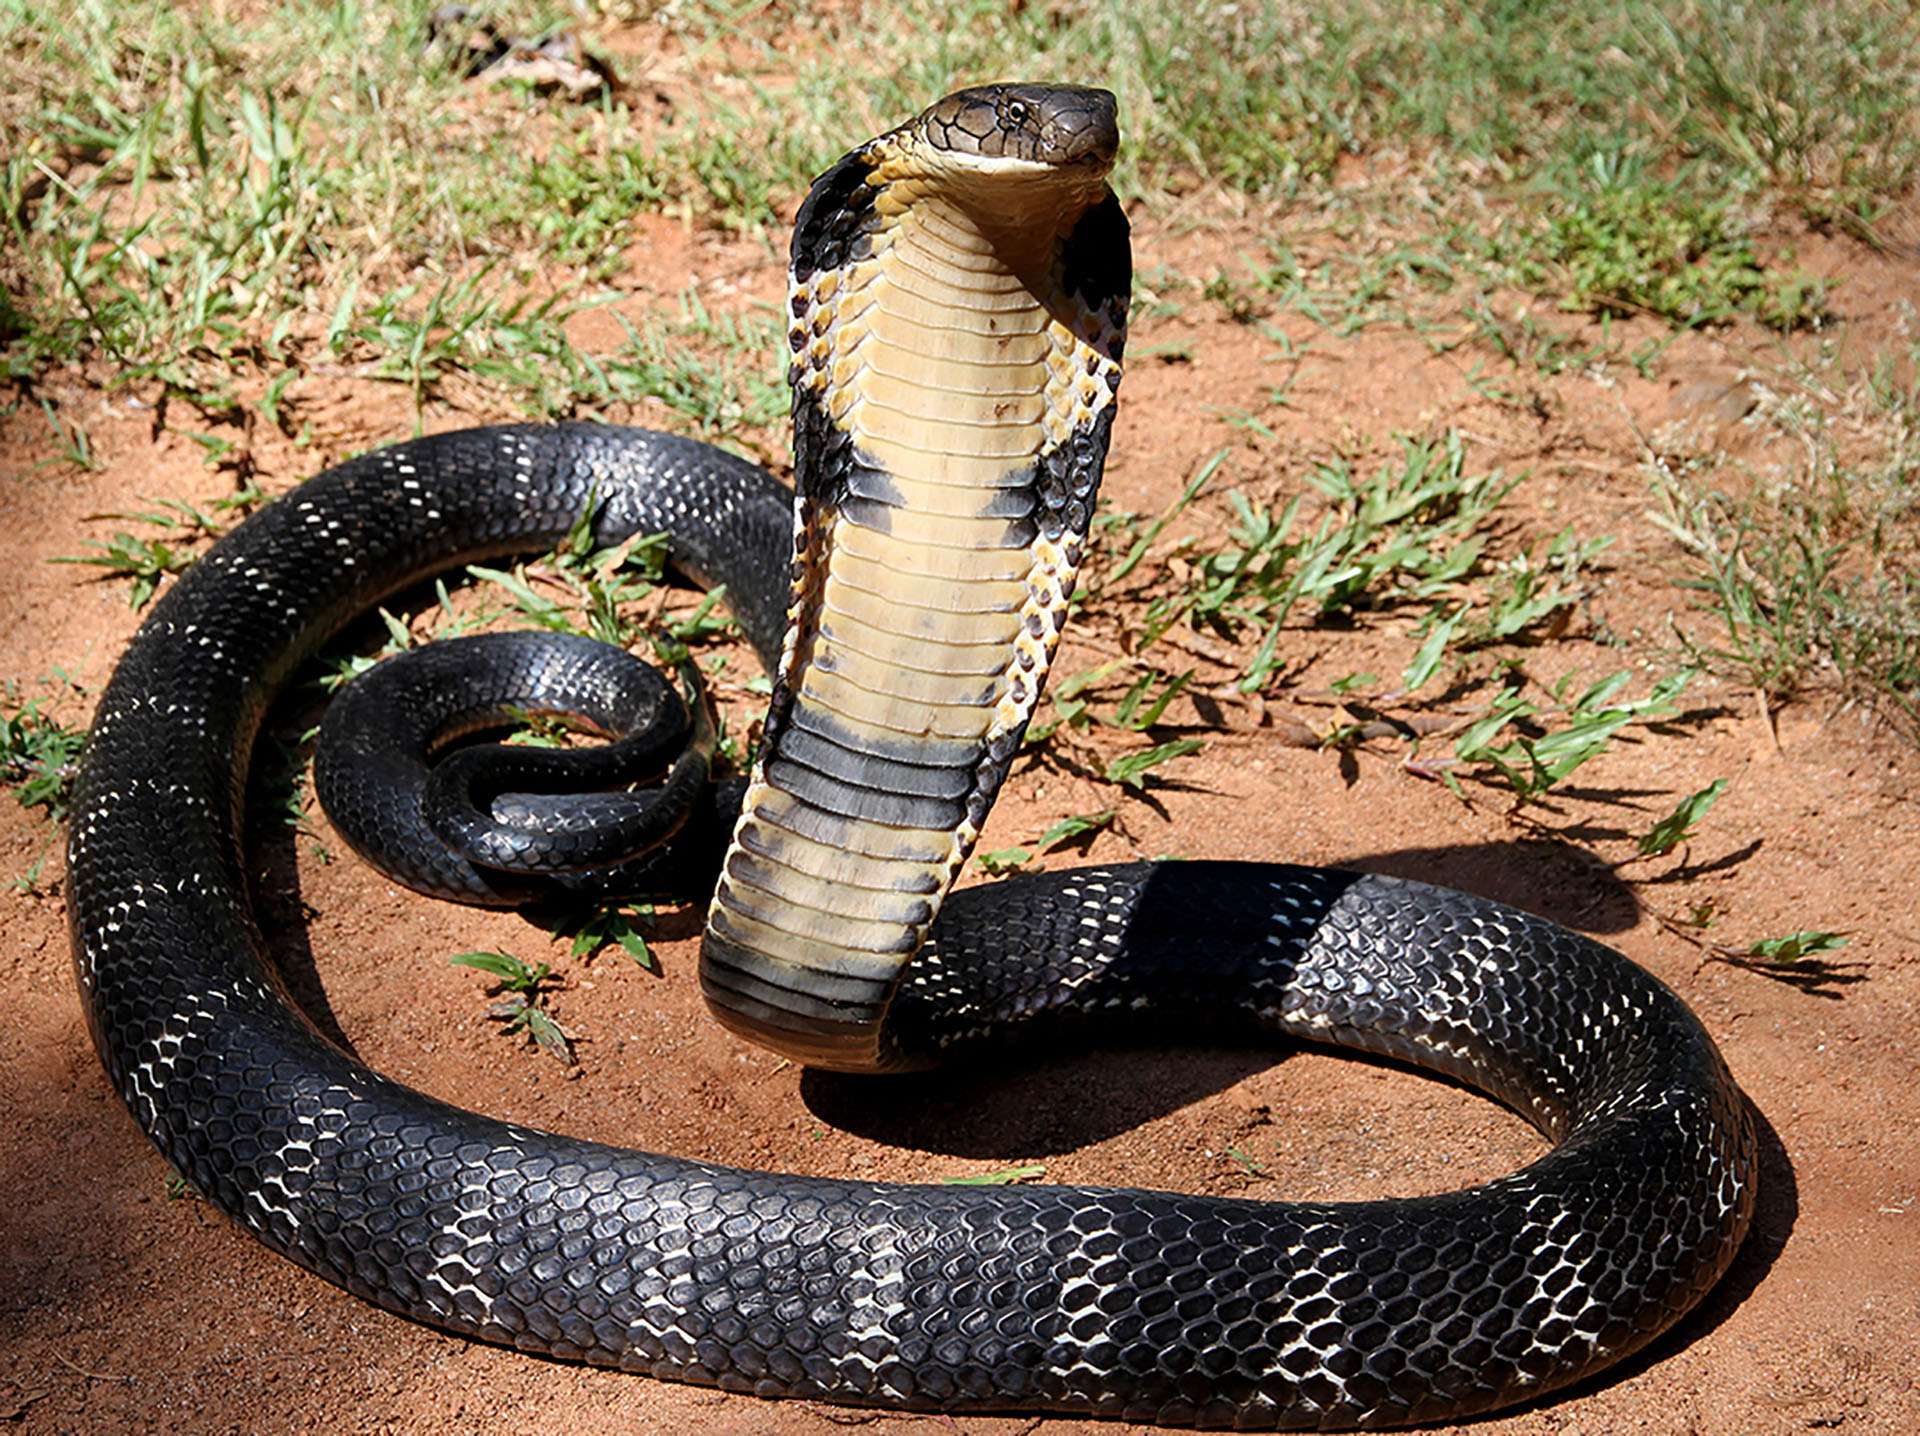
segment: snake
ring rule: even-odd
[[[1001,83],[961,90],[850,152],[813,183],[793,227],[787,321],[795,488],[718,446],[596,423],[491,426],[420,437],[346,460],[247,516],[166,590],[130,641],[99,701],[71,811],[67,887],[78,992],[106,1073],[143,1132],[204,1198],[267,1247],[386,1311],[488,1343],[738,1392],[916,1410],[1070,1412],[1179,1426],[1332,1429],[1437,1422],[1539,1397],[1601,1370],[1668,1331],[1726,1272],[1752,1219],[1758,1168],[1753,1115],[1709,1034],[1674,992],[1622,955],[1524,911],[1410,879],[1267,862],[1124,861],[953,887],[1039,700],[1084,558],[1119,385],[1132,268],[1127,216],[1109,182],[1119,143],[1115,97],[1087,87]],[[550,548],[585,530],[597,546],[665,533],[675,571],[719,593],[770,676],[769,710],[746,778],[710,784],[706,760],[662,756],[703,722],[683,682],[605,702],[604,722],[632,724],[663,781],[604,799],[640,803],[654,880],[714,884],[700,951],[700,990],[721,1024],[804,1064],[858,1072],[924,1067],[1009,1043],[1231,1035],[1325,1043],[1445,1075],[1507,1104],[1552,1143],[1537,1161],[1471,1189],[1397,1200],[1305,1203],[1094,1186],[893,1184],[747,1170],[576,1139],[467,1112],[372,1071],[299,1012],[270,960],[251,901],[241,819],[252,750],[272,701],[327,641],[386,597],[454,565]],[[596,661],[499,650],[480,665],[519,671],[469,702],[467,668],[433,678],[445,724]],[[415,885],[504,904],[523,900],[510,852],[448,858]],[[378,771],[336,786],[403,847],[426,838]]]

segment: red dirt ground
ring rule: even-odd
[[[1739,689],[1699,682],[1678,722],[1617,744],[1525,825],[1484,794],[1469,805],[1406,770],[1390,744],[1344,756],[1285,741],[1335,714],[1314,693],[1354,669],[1397,672],[1415,647],[1404,618],[1290,634],[1287,683],[1261,710],[1230,702],[1207,747],[1091,844],[1090,856],[1277,857],[1418,875],[1513,902],[1613,943],[1684,994],[1720,1044],[1762,1118],[1767,1150],[1757,1229],[1733,1272],[1703,1308],[1647,1355],[1547,1404],[1474,1425],[1484,1433],[1909,1432],[1920,1428],[1920,1072],[1915,900],[1920,894],[1920,754],[1861,714],[1809,701],[1767,720]],[[658,977],[614,955],[567,965],[555,1011],[584,1041],[572,1070],[500,1037],[483,1019],[482,983],[444,956],[482,946],[560,957],[520,916],[464,911],[402,893],[349,858],[315,809],[306,835],[275,828],[260,843],[263,921],[296,989],[380,1070],[503,1117],[678,1154],[813,1173],[917,1180],[1043,1161],[1047,1178],[1280,1198],[1351,1199],[1438,1191],[1507,1172],[1543,1149],[1533,1132],[1489,1103],[1398,1069],[1314,1052],[1238,1048],[1044,1055],[1012,1067],[887,1084],[825,1079],[738,1044],[703,1016],[694,986],[692,918],[663,919]],[[9,895],[0,909],[0,1057],[11,1095],[0,1125],[0,1420],[30,1432],[824,1432],[843,1425],[1000,1436],[1125,1430],[1072,1420],[923,1418],[768,1404],[495,1351],[381,1314],[269,1255],[192,1196],[169,1197],[168,1172],[106,1087],[72,990],[56,855],[37,895]],[[1386,454],[1395,432],[1463,431],[1474,467],[1532,471],[1510,504],[1517,536],[1615,534],[1599,587],[1562,638],[1526,656],[1535,674],[1606,673],[1649,651],[1686,597],[1670,584],[1672,545],[1644,519],[1643,442],[1730,446],[1764,465],[1770,440],[1724,396],[1768,362],[1758,335],[1737,331],[1683,338],[1653,380],[1616,364],[1607,383],[1486,368],[1539,403],[1499,406],[1466,382],[1474,360],[1380,324],[1338,341],[1294,314],[1272,321],[1312,346],[1284,410],[1265,405],[1275,344],[1188,292],[1184,314],[1138,325],[1107,492],[1122,507],[1156,511],[1216,447],[1232,447],[1232,480],[1268,497],[1298,490],[1304,467],[1337,451]],[[57,710],[80,721],[135,624],[123,587],[45,562],[112,528],[86,518],[149,497],[209,498],[228,483],[138,395],[69,375],[42,391],[92,435],[102,470],[63,468],[35,403],[17,404],[0,433],[0,517],[14,558],[0,589],[0,669],[28,686],[58,664],[81,686]],[[304,449],[263,423],[238,438],[268,491],[279,491],[343,453],[409,433],[409,399],[399,388],[341,371],[301,381],[287,395]],[[1702,956],[1657,921],[1711,899],[1730,942],[1812,928],[1848,929],[1862,981],[1814,995]],[[713,240],[663,223],[642,256],[660,294],[700,276],[729,276],[715,303],[778,302],[781,266],[770,248]],[[1894,331],[1920,262],[1813,244],[1801,259],[1846,274],[1840,335],[1867,350]],[[1025,842],[1060,816],[1108,805],[1112,791],[1057,767],[1017,767],[982,848]],[[1733,784],[1687,853],[1614,871],[1634,835],[1715,776]],[[1251,221],[1184,237],[1141,225],[1138,260],[1203,275],[1259,242]],[[47,840],[44,822],[0,802],[0,874],[24,872]],[[1096,626],[1067,645],[1061,673],[1109,653]],[[437,430],[506,416],[435,405],[424,421]],[[1258,412],[1272,438],[1232,426],[1233,409]],[[777,459],[784,437],[759,433],[750,441]]]

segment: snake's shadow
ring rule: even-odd
[[[358,1055],[331,1006],[309,938],[309,923],[314,914],[302,892],[297,854],[305,823],[288,821],[301,777],[311,756],[312,741],[295,736],[310,730],[325,705],[305,692],[297,692],[273,708],[250,765],[244,814],[243,845],[253,879],[254,912],[275,972],[300,1012],[319,1033],[351,1055]]]
[[[801,1075],[800,1094],[809,1111],[829,1125],[888,1146],[967,1158],[1008,1160],[1060,1156],[1135,1129],[1274,1066],[1295,1049],[1289,1044],[1241,1044],[1227,1046],[1104,1045],[1094,1049],[1046,1052],[1000,1049],[964,1066],[892,1077],[851,1076],[810,1069]]]
[[[1632,887],[1585,848],[1548,836],[1492,842],[1411,848],[1339,857],[1332,865],[1453,888],[1511,906],[1564,926],[1592,934],[1610,934],[1631,930],[1639,921],[1643,908]]]

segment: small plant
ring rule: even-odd
[[[1264,302],[1256,290],[1252,292],[1240,282],[1223,272],[1218,272],[1203,284],[1201,292],[1203,298],[1217,303],[1233,322],[1243,325],[1250,325],[1266,315],[1270,306]]]
[[[1205,744],[1196,738],[1181,738],[1124,754],[1109,761],[1105,766],[1104,775],[1108,781],[1139,791],[1144,790],[1148,774],[1172,760],[1199,751]]]
[[[601,906],[582,916],[564,916],[553,927],[555,935],[570,940],[569,956],[575,959],[590,960],[609,947],[617,947],[642,968],[657,974],[661,968],[640,927],[652,918],[654,911],[649,903],[622,903]]]
[[[1027,746],[1039,748],[1063,730],[1081,733],[1096,726],[1136,735],[1159,723],[1168,706],[1188,684],[1192,671],[1172,678],[1149,665],[1143,675],[1120,693],[1109,716],[1099,712],[1093,701],[1118,674],[1139,665],[1135,659],[1119,658],[1071,675],[1058,684],[1051,697],[1056,716],[1028,728]],[[1102,760],[1105,780],[1138,791],[1144,789],[1147,774],[1165,763],[1200,750],[1205,743],[1199,738],[1178,738]],[[1158,685],[1158,696],[1148,697]]]
[[[321,840],[319,831],[307,820],[315,801],[310,779],[315,746],[320,730],[318,724],[303,730],[269,728],[257,742],[247,794],[249,825],[275,824],[307,840],[313,857],[322,864],[332,864],[336,855]]]
[[[199,504],[172,498],[140,499],[148,508],[91,514],[86,516],[89,521],[116,519],[141,523],[161,530],[185,541],[200,542],[218,537],[236,514],[243,517],[266,501],[266,494],[256,485],[250,484],[234,493]],[[205,435],[189,435],[204,442]]]
[[[1031,725],[1026,736],[1027,745],[1034,746],[1043,743],[1064,725],[1083,730],[1100,719],[1093,707],[1091,697],[1081,695],[1096,693],[1114,676],[1131,666],[1129,659],[1119,658],[1065,677],[1052,687],[1051,696],[1055,717]]]
[[[1037,854],[1047,852],[1110,827],[1116,818],[1117,809],[1107,808],[1094,813],[1070,816],[1055,823],[1035,840],[1032,848],[1018,847],[982,853],[978,857],[982,868],[990,874],[997,874],[1016,869],[1031,861]]]
[[[1510,314],[1501,313],[1485,295],[1474,295],[1462,309],[1467,324],[1464,333],[1442,347],[1453,348],[1465,343],[1481,343],[1517,368],[1547,376],[1588,371],[1606,362],[1614,351],[1610,339],[1605,337],[1611,315],[1601,314],[1602,340],[1596,343],[1541,318],[1528,305]],[[1515,407],[1534,408],[1536,402],[1485,378],[1470,376],[1471,386],[1486,399]]]
[[[996,876],[1015,870],[1032,860],[1034,853],[1026,848],[1014,847],[980,852],[976,855],[979,865],[985,873]]]
[[[1455,635],[1468,616],[1469,607],[1462,603],[1447,612],[1444,605],[1433,610],[1425,622],[1426,633],[1423,643],[1402,674],[1401,690],[1404,695],[1411,695],[1426,685],[1437,672]],[[1346,691],[1335,687],[1334,692]]]
[[[1484,647],[1517,639],[1544,624],[1552,634],[1556,621],[1564,627],[1564,616],[1590,589],[1584,574],[1590,562],[1614,543],[1611,535],[1582,542],[1569,525],[1556,534],[1539,555],[1531,543],[1513,558],[1494,565],[1483,588],[1486,609],[1477,611],[1461,638],[1464,647]]]
[[[141,539],[120,531],[107,541],[87,540],[88,546],[99,551],[91,554],[55,557],[49,562],[95,566],[105,570],[108,576],[130,579],[129,602],[133,609],[140,610],[152,599],[162,579],[183,572],[193,561],[195,554],[174,547],[162,539]]]
[[[43,809],[50,823],[56,825],[66,817],[85,739],[85,731],[65,725],[42,711],[36,699],[16,707],[11,704],[12,684],[8,684],[8,702],[0,707],[0,782],[14,789],[21,806]],[[36,892],[57,835],[57,827],[50,827],[38,853],[25,871],[13,880],[14,888],[25,893]]]
[[[109,576],[130,579],[130,604],[137,612],[150,602],[164,578],[182,573],[196,559],[199,546],[217,537],[225,526],[222,515],[248,512],[265,499],[259,488],[251,486],[202,506],[175,499],[150,500],[152,508],[87,515],[90,520],[118,519],[141,523],[160,530],[162,536],[142,538],[120,530],[107,541],[85,540],[96,553],[55,557],[49,562],[92,566],[106,570]]]
[[[1030,726],[1026,741],[1029,747],[1041,746],[1062,729],[1081,733],[1095,727],[1137,734],[1160,725],[1169,706],[1187,688],[1195,670],[1171,676],[1150,665],[1123,656],[1065,677],[1052,690],[1053,717]],[[1196,750],[1203,744],[1197,739],[1183,739],[1128,753],[1107,763],[1107,779],[1136,789],[1142,786],[1141,775],[1163,763]],[[1143,672],[1114,697],[1118,677],[1136,667]],[[1113,697],[1114,707],[1103,715],[1095,699]]]
[[[1721,963],[1751,971],[1814,995],[1837,997],[1836,989],[1866,981],[1865,962],[1836,961],[1829,955],[1847,947],[1850,940],[1845,932],[1826,930],[1803,930],[1780,937],[1756,940],[1743,947],[1707,938],[1704,933],[1723,917],[1712,897],[1693,905],[1685,917],[1676,917],[1651,908],[1651,914],[1664,928],[1701,950],[1701,964]]]
[[[15,789],[16,799],[24,806],[45,808],[48,819],[57,822],[65,819],[85,737],[85,731],[65,725],[42,711],[39,700],[30,700],[17,707],[0,707],[0,781]]]
[[[1908,500],[1912,457],[1896,454],[1883,474],[1834,469],[1767,497],[1734,498],[1658,474],[1653,486],[1660,507],[1652,517],[1684,550],[1688,571],[1681,584],[1696,593],[1719,633],[1710,639],[1682,629],[1678,635],[1689,659],[1704,668],[1742,680],[1770,703],[1823,684],[1868,698],[1913,731],[1920,730],[1920,586],[1911,557],[1893,541]],[[1868,496],[1884,492],[1875,510],[1856,511]]]
[[[594,526],[602,501],[591,496],[564,539],[540,565],[518,565],[511,571],[471,564],[468,574],[505,591],[522,617],[550,631],[584,634],[619,647],[629,647],[645,632],[645,625],[634,616],[642,601],[654,595],[665,566],[666,534],[638,535],[603,550],[594,541]],[[709,616],[719,596],[711,593],[693,618],[677,624],[676,638],[702,638],[727,627],[725,616]],[[543,582],[557,588],[559,597],[542,591]]]
[[[1910,6],[1776,4],[1754,8],[1713,5],[1653,8],[1645,12],[1644,52],[1657,77],[1647,99],[1676,115],[1675,137],[1726,168],[1763,179],[1791,198],[1814,222],[1832,222],[1870,239],[1885,197],[1909,184],[1920,162],[1920,132],[1914,125],[1917,17]]]
[[[666,644],[656,638],[656,652],[663,663],[685,663],[690,646],[714,640],[734,631],[736,626],[731,617],[719,608],[726,598],[726,585],[717,585],[705,593],[692,611],[683,617],[669,617],[664,625],[664,638],[672,642]]]
[[[46,463],[63,462],[82,471],[97,471],[102,466],[95,456],[87,433],[77,425],[70,427],[62,423],[53,405],[47,399],[41,398],[41,407],[47,423],[54,434],[59,450],[59,460],[42,461]]]
[[[1268,1170],[1265,1164],[1238,1146],[1228,1146],[1225,1150],[1225,1155],[1249,1177],[1264,1178]]]
[[[546,963],[530,964],[504,951],[468,951],[449,958],[450,963],[482,971],[495,978],[495,995],[505,994],[488,1008],[487,1017],[504,1024],[503,1031],[508,1034],[523,1033],[536,1047],[570,1066],[575,1060],[569,1035],[545,1008],[552,968]]]
[[[1790,964],[1802,962],[1821,954],[1838,950],[1848,945],[1848,938],[1842,932],[1806,930],[1778,938],[1754,941],[1746,950],[1746,955],[1770,964]]]
[[[1298,495],[1276,511],[1236,491],[1227,495],[1233,518],[1227,545],[1198,554],[1190,540],[1175,545],[1146,583],[1159,591],[1148,601],[1135,653],[1161,640],[1177,622],[1230,639],[1258,629],[1262,636],[1237,685],[1244,694],[1262,690],[1280,669],[1282,628],[1301,612],[1312,622],[1440,592],[1478,569],[1492,513],[1519,479],[1467,473],[1461,438],[1453,432],[1434,442],[1403,439],[1400,462],[1385,464],[1371,479],[1361,477],[1341,458],[1324,463],[1304,477],[1326,500],[1325,511],[1310,530],[1300,523],[1305,500]],[[1109,588],[1137,568],[1172,516],[1198,493],[1206,468],[1174,507],[1140,535],[1103,586]],[[1520,606],[1540,597],[1529,590]]]
[[[1615,701],[1632,675],[1624,671],[1608,676],[1569,699],[1570,675],[1554,686],[1548,704],[1535,703],[1517,686],[1504,687],[1495,695],[1487,714],[1468,727],[1454,742],[1455,760],[1471,767],[1488,769],[1513,792],[1516,808],[1534,802],[1608,747],[1624,727],[1668,716],[1693,675],[1685,672],[1657,682],[1644,700]],[[1450,766],[1431,769],[1458,795],[1465,797]],[[1428,771],[1410,763],[1414,771]]]
[[[1866,980],[1865,963],[1837,961],[1828,956],[1848,946],[1848,935],[1838,931],[1806,930],[1771,939],[1756,940],[1742,950],[1721,944],[1708,945],[1705,959],[1755,972],[1807,992],[1831,996],[1834,988],[1853,985]]]
[[[1449,600],[1435,606],[1415,631],[1425,635],[1421,647],[1403,672],[1401,697],[1415,693],[1436,675],[1450,651],[1463,652],[1518,641],[1543,624],[1549,637],[1566,622],[1565,616],[1590,589],[1581,576],[1587,562],[1611,545],[1611,537],[1581,542],[1569,527],[1557,534],[1538,558],[1531,543],[1512,559],[1494,565],[1480,591],[1485,605]]]
[[[1645,313],[1685,326],[1717,322],[1744,310],[1775,328],[1792,329],[1816,323],[1825,313],[1825,287],[1800,271],[1781,276],[1764,265],[1723,204],[1705,202],[1670,182],[1649,177],[1637,163],[1618,152],[1595,153],[1542,219],[1507,234],[1494,247],[1494,258],[1504,260],[1520,283],[1559,295],[1561,308],[1622,315]]]
[[[1675,809],[1638,840],[1637,850],[1640,857],[1656,857],[1663,856],[1692,838],[1697,826],[1728,787],[1728,780],[1716,779],[1705,788],[1682,799]]]
[[[1134,539],[1126,553],[1102,578],[1101,587],[1110,587],[1125,579],[1137,568],[1168,525],[1203,492],[1227,459],[1229,451],[1222,449],[1201,465],[1176,498],[1140,532],[1133,515],[1108,511],[1095,521],[1096,532],[1109,541],[1131,534]]]
[[[1114,726],[1138,732],[1150,730],[1160,723],[1167,709],[1192,680],[1195,670],[1191,668],[1176,676],[1170,677],[1153,668],[1144,673],[1126,690],[1115,709],[1113,719]]]
[[[1006,1185],[1034,1180],[1044,1176],[1047,1170],[1044,1164],[1033,1163],[1013,1166],[985,1173],[941,1178],[941,1184],[952,1186],[993,1186]]]
[[[415,647],[415,637],[409,625],[384,606],[376,610],[387,631],[388,641],[374,654],[355,652],[328,658],[326,671],[318,680],[319,687],[329,693],[376,665],[382,659]],[[436,602],[430,638],[434,641],[456,638],[479,630],[499,616],[500,611],[484,604],[470,607],[464,612],[457,610],[444,579],[436,578],[434,584]]]

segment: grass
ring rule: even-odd
[[[1118,812],[1117,808],[1109,807],[1093,813],[1073,815],[1054,823],[1033,841],[1033,848],[1018,847],[980,853],[977,860],[987,872],[994,874],[1017,869],[1032,861],[1036,855],[1074,844],[1084,846],[1091,842],[1093,835],[1114,826]]]
[[[1384,688],[1376,674],[1347,674],[1330,690],[1350,714],[1319,737],[1321,746],[1347,752],[1379,727],[1405,741],[1405,770],[1443,782],[1464,800],[1468,783],[1506,793],[1511,814],[1528,809],[1635,729],[1672,717],[1690,672],[1658,678],[1644,697],[1628,698],[1629,670],[1579,682],[1571,672],[1543,687],[1527,675],[1524,651],[1556,636],[1596,583],[1596,567],[1611,539],[1582,540],[1571,527],[1531,542],[1510,530],[1503,507],[1527,476],[1472,469],[1460,434],[1447,432],[1430,439],[1401,438],[1396,456],[1367,469],[1338,455],[1303,473],[1306,488],[1276,510],[1238,487],[1211,492],[1227,470],[1224,450],[1198,467],[1177,498],[1152,518],[1108,508],[1097,520],[1095,550],[1079,597],[1085,623],[1123,655],[1060,677],[1051,690],[1051,713],[1028,732],[1047,759],[1116,786],[1119,800],[1144,789],[1155,769],[1202,748],[1210,722],[1195,699],[1279,694],[1299,684],[1290,659],[1314,630],[1342,631],[1383,620],[1400,624],[1411,646],[1397,685]],[[984,859],[990,870],[1007,872],[1083,829],[1070,817],[1029,846],[997,850]],[[1159,665],[1174,648],[1200,655],[1202,663],[1172,671]],[[1112,753],[1114,738],[1128,733],[1149,738]],[[1477,691],[1485,696],[1462,714],[1458,700]]]
[[[1584,572],[1609,541],[1578,539],[1570,529],[1496,562],[1488,556],[1502,506],[1521,477],[1469,469],[1461,436],[1451,430],[1430,440],[1403,438],[1397,456],[1364,475],[1344,456],[1324,460],[1301,475],[1307,489],[1276,509],[1236,487],[1224,493],[1226,544],[1206,549],[1195,535],[1161,543],[1168,524],[1201,495],[1220,468],[1219,457],[1202,467],[1173,506],[1150,522],[1120,512],[1105,515],[1100,535],[1106,550],[1089,580],[1089,596],[1140,602],[1144,621],[1126,637],[1130,653],[1144,653],[1177,626],[1232,642],[1255,639],[1237,678],[1242,692],[1257,692],[1273,683],[1282,670],[1282,635],[1291,627],[1352,621],[1360,614],[1423,606],[1429,639],[1407,669],[1407,687],[1417,689],[1438,670],[1443,654],[1521,639],[1576,603],[1584,590]],[[1163,674],[1155,720],[1177,691]],[[1132,703],[1145,699],[1154,676],[1145,675]]]
[[[21,699],[14,683],[8,680],[0,697],[0,784],[12,789],[18,802],[27,809],[41,809],[47,821],[47,836],[29,867],[12,882],[17,890],[29,893],[36,891],[60,824],[67,815],[85,741],[85,732],[48,712],[44,698]]]
[[[1596,153],[1573,184],[1559,187],[1551,200],[1502,228],[1487,245],[1488,257],[1508,281],[1556,297],[1562,309],[1620,316],[1648,315],[1685,327],[1722,322],[1744,311],[1776,329],[1811,327],[1827,314],[1825,285],[1802,271],[1764,262],[1727,202],[1702,198],[1615,153]]]
[[[129,605],[137,610],[143,608],[153,597],[163,579],[180,573],[191,563],[193,555],[159,538],[141,538],[119,531],[106,541],[87,540],[92,553],[54,558],[51,562],[86,565],[102,569],[106,577],[123,578],[129,581]]]
[[[530,964],[506,951],[466,951],[448,959],[451,964],[479,970],[494,979],[493,994],[497,999],[488,1008],[489,1019],[500,1023],[503,1034],[523,1036],[535,1047],[569,1066],[574,1065],[573,1034],[568,1033],[553,1016],[546,1006],[553,980],[549,963]]]
[[[721,608],[727,590],[720,585],[702,595],[690,610],[667,612],[668,593],[660,585],[667,554],[666,534],[636,535],[604,550],[594,546],[591,526],[598,505],[594,502],[576,519],[569,536],[553,553],[531,565],[521,564],[508,571],[472,564],[467,571],[471,577],[504,592],[522,618],[539,628],[588,636],[627,649],[644,640],[650,645],[656,663],[679,666],[690,661],[692,648],[730,637],[738,627]],[[642,614],[641,605],[651,598],[650,612]]]
[[[658,973],[660,968],[643,930],[653,913],[652,906],[643,902],[603,906],[584,914],[569,914],[560,918],[555,928],[555,935],[569,939],[569,957],[590,961],[602,951],[616,947],[642,968]]]
[[[1691,675],[1684,672],[1657,681],[1645,698],[1633,700],[1620,697],[1633,675],[1618,671],[1575,691],[1570,674],[1551,686],[1544,698],[1535,698],[1518,682],[1498,687],[1486,711],[1453,741],[1453,759],[1425,764],[1416,753],[1408,767],[1439,778],[1458,794],[1463,794],[1458,775],[1463,772],[1483,783],[1498,784],[1511,792],[1513,812],[1539,799],[1609,747],[1627,728],[1671,717]]]
[[[92,450],[91,441],[85,430],[75,425],[64,424],[52,404],[43,397],[40,404],[45,419],[56,440],[56,456],[43,461],[35,467],[44,467],[51,464],[64,464],[84,472],[96,471],[100,466]]]
[[[1777,705],[1802,694],[1830,691],[1874,706],[1910,734],[1920,738],[1920,529],[1920,379],[1901,386],[1883,372],[1868,375],[1829,405],[1803,404],[1790,395],[1773,395],[1762,415],[1799,443],[1797,460],[1765,476],[1718,457],[1691,467],[1656,461],[1648,466],[1655,521],[1674,541],[1680,585],[1694,596],[1693,612],[1675,624],[1676,640],[1689,661],[1750,686],[1763,705]],[[1907,360],[1920,366],[1920,347]]]
[[[65,818],[85,736],[84,731],[67,724],[46,711],[40,698],[20,701],[14,684],[9,680],[0,704],[0,782],[13,789],[16,799],[23,807],[43,809],[51,822]]]
[[[1037,1180],[1046,1174],[1047,1168],[1042,1162],[1016,1165],[979,1174],[940,1177],[941,1184],[952,1186],[1000,1186]]]
[[[1728,779],[1715,779],[1706,787],[1683,798],[1669,814],[1638,839],[1636,857],[1651,858],[1664,856],[1692,839],[1700,823],[1729,786]]]
[[[1681,630],[1681,643],[1695,660],[1738,678],[1775,706],[1831,679],[1841,690],[1876,695],[1909,724],[1920,719],[1920,596],[1912,570],[1889,563],[1869,537],[1847,529],[1831,497],[1797,492],[1768,499],[1737,498],[1712,490],[1668,491],[1667,523],[1689,562],[1683,585],[1697,594],[1710,623]]]
[[[1455,8],[1388,0],[1318,11],[1211,3],[1022,7],[899,0],[884,17],[698,2],[655,16],[687,56],[658,78],[675,100],[665,119],[616,99],[582,107],[464,80],[423,49],[429,5],[292,4],[241,20],[205,10],[87,0],[57,7],[15,0],[0,74],[9,144],[0,189],[14,242],[7,266],[7,365],[16,375],[100,353],[127,383],[148,380],[219,405],[251,368],[308,357],[321,332],[355,335],[377,368],[422,386],[438,364],[490,357],[513,390],[542,389],[531,355],[556,350],[545,306],[619,270],[639,213],[669,213],[751,235],[777,233],[779,211],[846,145],[965,80],[1006,73],[1099,79],[1119,92],[1131,133],[1120,185],[1165,213],[1206,187],[1270,197],[1327,185],[1343,157],[1407,153],[1438,182],[1476,171],[1529,217],[1524,264],[1561,265],[1598,300],[1684,308],[1738,291],[1797,312],[1743,236],[1745,202],[1767,195],[1868,234],[1920,164],[1920,20],[1897,7],[1790,0],[1751,16],[1729,3],[1576,2],[1547,27],[1523,4]],[[1572,196],[1597,131],[1639,184]],[[1621,253],[1694,270],[1643,286],[1615,260]],[[463,345],[504,324],[529,331],[494,355],[464,355]],[[558,14],[512,3],[496,7],[507,29],[539,30]]]
[[[181,573],[192,563],[200,548],[212,542],[237,518],[254,508],[265,496],[253,486],[201,505],[170,499],[153,500],[145,509],[88,515],[88,521],[133,522],[158,531],[146,537],[116,530],[108,540],[82,540],[93,552],[52,558],[53,563],[89,566],[102,570],[102,577],[127,580],[130,607],[138,611],[150,602],[165,579]]]

